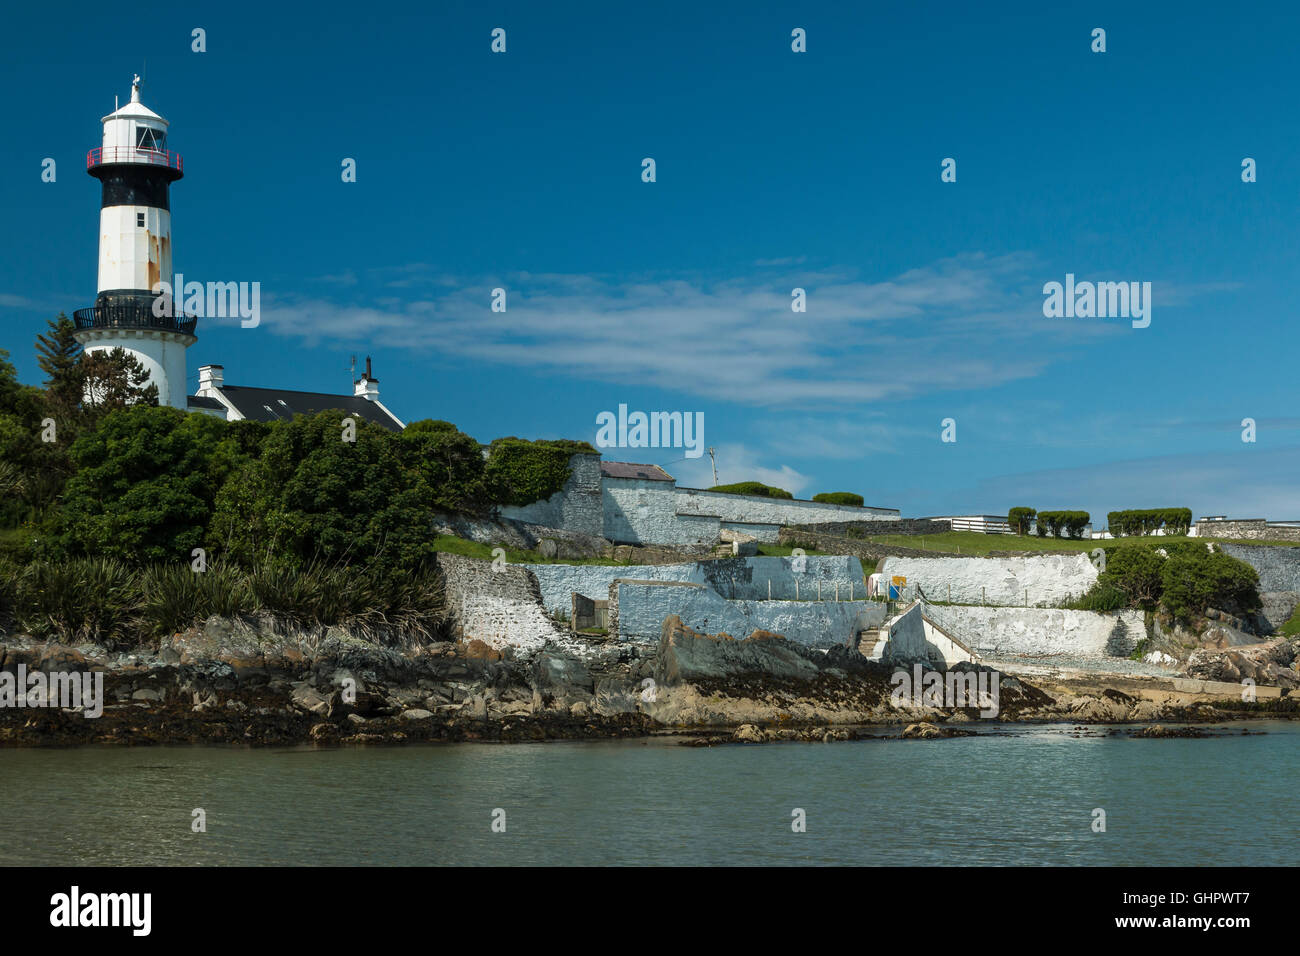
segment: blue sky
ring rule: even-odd
[[[1300,518],[1297,299],[1297,8],[1173,3],[1001,4],[995,17],[973,4],[389,4],[376,19],[355,5],[76,4],[7,10],[0,65],[13,134],[0,156],[0,193],[9,224],[0,259],[0,337],[26,381],[39,381],[31,343],[47,317],[94,302],[99,184],[84,174],[84,152],[99,143],[100,120],[147,62],[143,101],[172,121],[169,146],[185,155],[185,178],[172,189],[174,267],[190,279],[262,283],[262,325],[206,320],[188,357],[192,391],[200,364],[223,363],[228,383],[348,392],[350,356],[372,355],[384,402],[404,419],[446,418],[483,441],[499,436],[595,438],[597,413],[618,409],[702,411],[723,480],[765,479],[803,496],[844,489],[912,515],[1060,508],[1190,507],[1198,514]],[[1042,286],[1069,273],[1081,280],[1152,282],[1152,322],[1044,318]],[[709,459],[683,461],[680,449],[608,449],[606,458],[661,463],[685,485],[710,485]],[[492,28],[507,30],[507,53],[489,52]],[[507,288],[507,312],[489,311],[492,288]],[[807,30],[808,53],[790,51],[792,28]],[[807,289],[807,313],[790,311],[792,288]],[[957,159],[957,183],[939,181],[944,157]],[[207,53],[191,53],[192,28],[207,30]],[[342,158],[357,159],[357,183],[341,182]],[[1090,52],[1092,28],[1107,30],[1107,52]],[[1242,158],[1257,160],[1258,182],[1241,182]],[[641,182],[642,158],[656,159],[657,183]],[[57,182],[40,181],[44,157],[57,159]],[[942,419],[957,420],[957,442],[940,441]],[[1257,421],[1258,441],[1240,441],[1244,417]]]

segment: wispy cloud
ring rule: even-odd
[[[969,253],[876,282],[863,281],[847,269],[802,270],[788,267],[757,277],[712,280],[697,276],[603,276],[521,273],[462,282],[422,262],[367,276],[359,287],[371,296],[341,303],[336,290],[328,296],[274,298],[264,291],[263,321],[274,334],[317,340],[364,341],[484,363],[523,367],[595,381],[643,384],[733,403],[809,410],[908,397],[926,391],[984,388],[1035,376],[1082,344],[1125,334],[1126,324],[1048,321],[1041,315],[1041,280],[1029,255],[990,257]],[[491,290],[497,286],[507,289],[507,312],[491,312]],[[791,289],[807,290],[807,312],[791,312]]]

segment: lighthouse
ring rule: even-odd
[[[172,283],[172,237],[168,187],[184,175],[181,156],[167,148],[168,121],[140,103],[138,76],[134,77],[130,102],[103,118],[102,145],[87,154],[87,173],[101,182],[102,194],[100,219],[97,294],[94,307],[75,311],[76,338],[88,352],[121,348],[139,360],[158,389],[159,404],[186,409],[186,349],[196,341],[196,318],[184,316],[179,308],[156,306],[158,282]]]

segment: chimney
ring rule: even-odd
[[[199,368],[198,372],[199,376],[197,394],[202,395],[213,390],[222,388],[224,381],[224,370],[222,365],[204,365]]]
[[[367,356],[363,375],[359,381],[354,382],[354,395],[372,401],[377,401],[379,393],[378,382],[372,375],[371,358]]]

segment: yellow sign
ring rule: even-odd
[[[891,579],[891,583],[896,586],[904,586],[907,584],[907,580],[906,576],[893,576]]]

